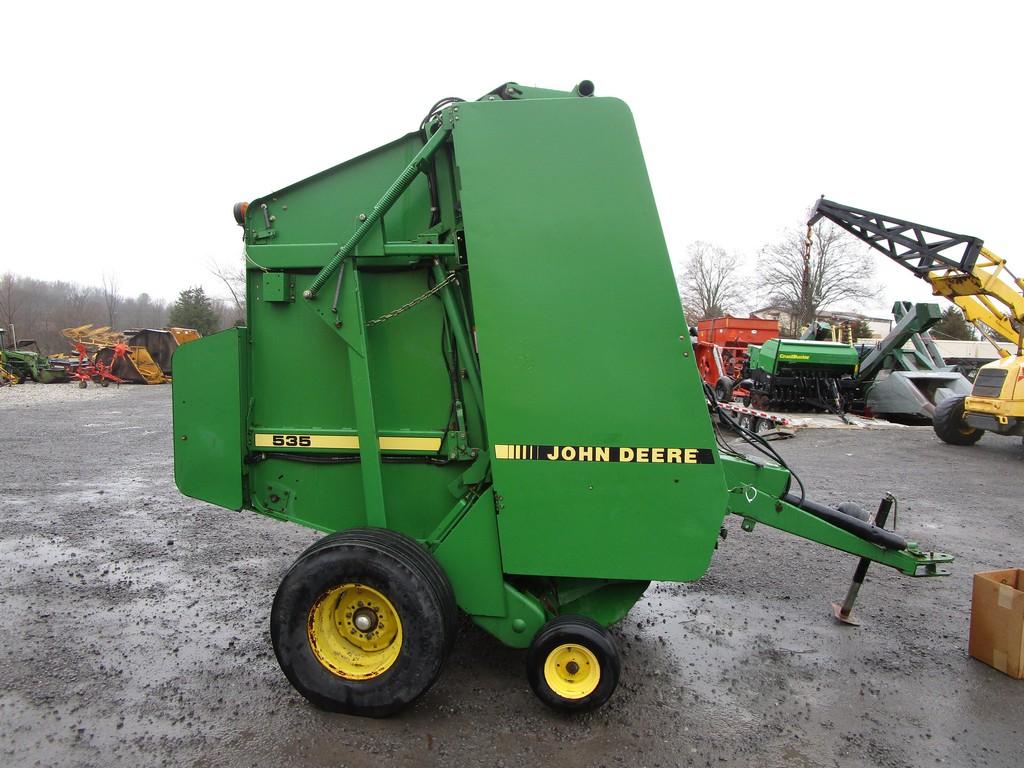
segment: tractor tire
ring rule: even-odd
[[[936,434],[942,441],[952,445],[967,446],[972,445],[983,437],[984,430],[968,426],[964,421],[964,407],[965,397],[950,397],[942,401],[936,406],[933,417],[933,428]]]
[[[532,690],[543,703],[555,709],[570,712],[588,712],[600,707],[611,697],[618,683],[621,666],[618,650],[608,631],[592,619],[582,616],[567,615],[557,617],[546,624],[536,635],[527,653],[527,677]]]
[[[79,388],[83,389],[87,388],[89,382],[85,379],[80,379],[78,385]]]
[[[458,611],[448,579],[433,557],[415,542],[394,531],[382,529],[354,529],[326,536],[303,553],[286,573],[278,589],[271,613],[271,636],[277,660],[291,683],[304,697],[322,709],[364,716],[387,717],[401,710],[427,691],[437,678],[453,644]]]
[[[732,401],[733,396],[734,382],[728,377],[724,376],[719,378],[715,385],[714,390],[716,400],[720,403],[727,403]]]

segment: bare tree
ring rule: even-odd
[[[230,296],[230,304],[233,310],[228,306],[228,302],[222,302],[221,311],[223,315],[235,314],[235,324],[244,324],[246,313],[246,275],[244,264],[232,266],[225,266],[211,260],[208,270],[223,283]]]
[[[860,300],[873,297],[878,289],[870,282],[874,272],[874,261],[868,253],[831,222],[821,221],[811,229],[809,241],[806,227],[789,231],[782,240],[764,247],[760,255],[759,278],[771,302],[791,315],[792,333],[811,323],[822,309],[843,301]]]
[[[747,290],[746,282],[740,275],[741,264],[739,257],[709,243],[697,240],[687,247],[687,260],[682,273],[677,276],[678,288],[687,317],[691,322],[730,313],[745,301]]]
[[[108,324],[111,329],[115,328],[115,322],[117,315],[117,311],[122,298],[118,292],[118,286],[116,277],[112,275],[109,277],[105,272],[102,276],[102,293],[107,310],[108,320]]]
[[[16,323],[17,311],[21,304],[21,293],[17,278],[10,272],[6,272],[0,279],[0,323],[9,330],[10,326]]]

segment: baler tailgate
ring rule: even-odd
[[[191,343],[178,349],[174,354],[173,409],[175,482],[183,494],[232,509],[241,509],[243,505],[242,474],[242,458],[245,454],[243,381],[241,363],[246,337],[245,328],[234,328]]]

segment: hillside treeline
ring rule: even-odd
[[[110,326],[117,330],[151,327],[161,328],[167,325],[170,306],[168,302],[151,298],[146,292],[134,297],[122,296],[114,280],[106,279],[100,288],[61,281],[44,281],[8,273],[0,277],[0,324],[8,334],[7,343],[11,343],[12,324],[19,339],[35,339],[44,353],[70,352],[70,346],[61,333],[61,329],[90,323],[99,326]]]

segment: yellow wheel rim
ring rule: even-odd
[[[318,599],[309,612],[307,630],[311,649],[319,662],[333,673],[345,679],[356,680],[372,679],[386,672],[397,660],[402,646],[402,625],[395,607],[381,592],[365,585],[347,583],[328,590]]]
[[[550,689],[560,697],[568,699],[582,699],[595,691],[600,681],[600,664],[594,653],[584,646],[576,644],[563,644],[552,650],[545,659],[544,670],[545,680]]]

